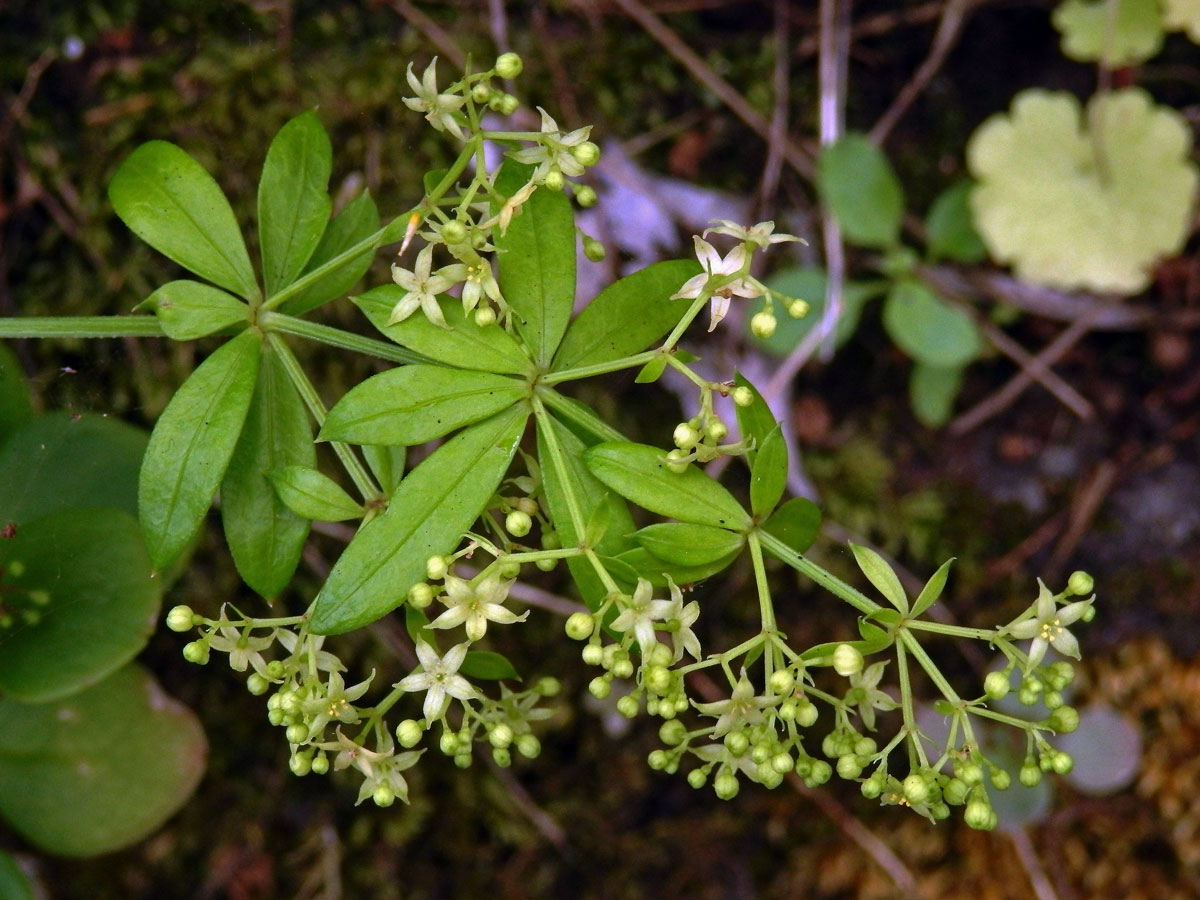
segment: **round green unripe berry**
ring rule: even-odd
[[[1073,707],[1064,705],[1053,710],[1047,721],[1047,725],[1057,733],[1071,733],[1078,729],[1080,722],[1079,712]]]
[[[589,261],[598,263],[606,258],[607,253],[605,247],[600,241],[589,237],[584,240],[583,247],[585,256]]]
[[[919,774],[911,773],[902,781],[902,792],[910,804],[918,804],[924,802],[929,796],[929,787],[926,781]]]
[[[182,654],[185,660],[194,664],[203,665],[207,663],[210,655],[210,650],[208,644],[202,641],[193,641],[186,644],[182,650]]]
[[[476,325],[483,328],[493,325],[497,320],[496,312],[491,306],[481,306],[475,310],[474,317]]]
[[[587,185],[577,186],[574,192],[574,197],[579,206],[586,209],[595,205],[597,201],[597,195],[594,189]]]
[[[1074,767],[1074,758],[1069,754],[1062,751],[1058,751],[1054,755],[1051,761],[1051,767],[1056,774],[1065,775],[1071,772]]]
[[[598,676],[589,682],[589,692],[598,699],[602,700],[607,698],[611,691],[611,681],[603,676]]]
[[[308,740],[309,732],[309,726],[301,723],[297,723],[288,726],[285,732],[286,739],[289,743],[298,745],[304,743]]]
[[[1038,765],[1028,761],[1020,768],[1018,775],[1018,779],[1023,786],[1030,788],[1037,786],[1040,782],[1042,778],[1042,773]]]
[[[617,701],[616,707],[618,712],[627,718],[634,718],[638,714],[640,706],[637,698],[630,694],[622,697]]]
[[[698,768],[690,771],[687,776],[687,781],[690,786],[695,789],[701,789],[707,782],[707,773],[703,768]]]
[[[398,724],[395,731],[397,739],[402,747],[409,749],[417,745],[422,739],[424,734],[424,730],[418,721],[411,719],[405,719]]]
[[[731,395],[734,402],[738,407],[745,408],[751,406],[754,402],[754,393],[751,388],[743,385],[737,387],[733,390]]]
[[[532,527],[532,519],[526,512],[515,510],[507,515],[505,523],[506,530],[514,536],[520,538],[528,535]]]
[[[289,767],[293,774],[299,777],[307,775],[312,769],[312,759],[310,754],[293,754],[289,760]]]
[[[694,427],[688,423],[684,422],[678,424],[674,430],[672,438],[676,446],[682,450],[687,451],[692,449],[699,441],[701,436]]]
[[[864,661],[862,654],[858,649],[847,643],[840,643],[833,651],[833,667],[838,674],[847,677],[862,671]]]
[[[493,747],[500,748],[508,747],[512,742],[515,736],[511,727],[503,722],[492,727],[488,734],[488,738],[489,742]]]
[[[521,73],[523,69],[523,61],[519,55],[513,52],[505,52],[496,59],[495,70],[498,76],[505,79],[512,79],[518,77]]]
[[[751,319],[750,327],[753,334],[760,339],[765,339],[769,338],[774,334],[777,327],[777,320],[773,313],[765,310],[755,314]]]
[[[1000,670],[991,672],[986,677],[984,683],[984,690],[985,694],[989,699],[998,700],[1006,696],[1009,692],[1011,688],[1011,682],[1010,677],[1007,671]]]
[[[322,752],[313,759],[311,763],[311,771],[316,774],[323,775],[328,772],[330,764],[326,754]]]
[[[1079,596],[1090,594],[1094,588],[1094,580],[1090,574],[1081,570],[1077,570],[1070,575],[1068,580],[1067,591],[1072,594]]]
[[[464,224],[457,220],[450,220],[442,225],[440,229],[440,235],[445,242],[450,245],[460,244],[466,241],[469,236],[469,232]]]
[[[718,774],[714,780],[714,790],[718,798],[725,800],[730,800],[737,795],[740,785],[736,776],[731,771],[723,770]]]
[[[735,731],[725,735],[723,743],[726,748],[735,758],[743,755],[749,747],[749,739],[746,734],[740,731]]]
[[[572,147],[570,151],[572,156],[582,165],[586,167],[590,167],[596,165],[600,159],[601,153],[600,148],[593,142],[589,141],[585,141]]]
[[[435,596],[435,590],[427,583],[423,582],[419,582],[410,589],[408,596],[408,602],[415,610],[422,610],[428,607],[432,602]]]
[[[785,669],[774,672],[768,682],[768,687],[773,694],[784,696],[791,694],[795,687],[795,678],[790,670]]]
[[[552,191],[559,192],[563,190],[566,182],[565,177],[561,171],[557,169],[551,169],[544,177],[543,185]]]
[[[431,580],[441,580],[445,577],[449,570],[450,561],[445,556],[439,555],[433,555],[427,560],[426,567],[427,577]]]
[[[247,691],[253,695],[259,696],[267,692],[271,688],[271,683],[266,677],[256,672],[250,674],[247,679]]]
[[[172,608],[168,613],[166,619],[166,625],[170,630],[181,633],[191,630],[196,625],[196,616],[193,610],[187,605],[179,605]]]

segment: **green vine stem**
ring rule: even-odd
[[[111,338],[134,337],[162,337],[164,334],[156,318],[152,316],[93,316],[89,317],[20,317],[0,319],[0,338]]]

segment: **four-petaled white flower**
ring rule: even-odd
[[[441,273],[431,274],[433,246],[429,244],[419,252],[413,271],[404,269],[394,263],[391,268],[393,281],[408,292],[394,307],[386,324],[391,325],[404,321],[419,307],[432,322],[444,328],[448,327],[436,297],[452,286],[455,282]]]
[[[1065,655],[1080,659],[1078,641],[1066,628],[1081,618],[1092,603],[1093,598],[1070,603],[1059,608],[1053,595],[1039,579],[1039,593],[1032,616],[1017,619],[1002,630],[1017,639],[1033,639],[1029,650],[1026,671],[1030,671],[1041,663],[1050,647]]]
[[[503,305],[504,302],[490,262],[482,257],[476,255],[468,262],[448,265],[439,270],[438,275],[443,276],[456,283],[465,282],[461,296],[464,313],[470,313],[477,305],[484,294],[499,305]]]
[[[740,244],[734,248],[723,258],[715,248],[701,237],[694,236],[695,250],[704,272],[688,280],[670,299],[696,299],[705,290],[711,291],[711,310],[709,332],[713,331],[727,313],[732,295],[750,298],[762,296],[765,290],[753,279],[743,272],[746,261],[745,244]]]
[[[441,656],[426,641],[417,641],[416,653],[424,671],[411,673],[393,686],[405,692],[427,691],[423,708],[424,717],[431,722],[439,718],[443,713],[449,697],[464,700],[473,699],[478,693],[468,680],[457,673],[465,658],[469,647],[469,642],[457,645]]]
[[[436,82],[436,56],[424,71],[421,82],[416,79],[410,62],[407,72],[407,80],[417,97],[403,99],[404,104],[413,110],[426,113],[425,117],[436,130],[449,132],[461,141],[466,139],[456,115],[465,102],[465,98],[457,94],[439,93]]]
[[[489,620],[503,625],[523,621],[528,617],[528,610],[519,616],[502,605],[512,585],[514,580],[503,580],[497,572],[491,572],[476,586],[453,575],[446,575],[445,583],[448,596],[443,600],[449,608],[430,623],[431,628],[445,629],[465,624],[467,636],[470,641],[479,641],[485,634]]]
[[[707,237],[709,233],[721,234],[731,236],[743,241],[752,243],[764,249],[769,245],[784,242],[797,242],[806,243],[801,238],[788,234],[774,234],[775,223],[771,221],[759,222],[748,229],[730,220],[724,219],[713,220],[716,224],[709,227],[703,233],[703,237]]]
[[[618,632],[627,632],[632,630],[643,655],[647,654],[657,642],[655,631],[655,623],[665,621],[669,616],[672,606],[671,601],[652,599],[652,585],[647,579],[640,578],[633,594],[623,606],[621,613],[611,622],[611,628]]]
[[[701,649],[698,639],[691,627],[699,617],[699,604],[695,600],[684,605],[682,591],[673,581],[669,581],[671,599],[665,613],[667,629],[671,632],[674,651],[674,662],[679,662],[685,651],[698,661],[701,656]]]
[[[544,109],[538,107],[541,117],[542,138],[538,145],[508,154],[515,161],[526,164],[538,164],[532,178],[532,182],[541,183],[551,171],[558,170],[567,176],[576,177],[584,174],[585,166],[572,154],[571,150],[588,140],[592,126],[586,126],[562,135],[558,124]]]
[[[732,730],[747,725],[755,725],[763,720],[762,708],[777,703],[776,699],[755,695],[754,687],[743,669],[729,699],[710,703],[692,703],[702,715],[719,717],[713,732],[713,737],[719,737]]]

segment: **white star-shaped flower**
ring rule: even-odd
[[[391,325],[404,321],[419,307],[432,322],[444,328],[448,327],[436,297],[451,287],[454,281],[440,273],[431,274],[433,246],[429,245],[420,251],[413,270],[407,270],[393,263],[391,269],[394,282],[408,292],[394,307],[387,323]]]
[[[706,290],[711,292],[711,310],[709,332],[713,331],[727,313],[732,295],[750,298],[762,296],[765,290],[753,279],[742,273],[746,262],[745,244],[739,244],[724,257],[710,244],[699,236],[693,236],[697,257],[705,271],[688,280],[670,299],[696,299]]]
[[[730,220],[724,219],[711,220],[717,224],[706,229],[703,233],[704,238],[711,233],[721,234],[731,236],[743,241],[752,243],[763,249],[769,245],[784,242],[797,242],[806,243],[801,238],[788,234],[774,234],[775,223],[771,221],[759,222],[748,229]]]
[[[449,132],[461,141],[466,139],[456,115],[465,102],[465,98],[457,94],[439,93],[436,82],[436,56],[424,71],[421,81],[417,81],[410,62],[407,72],[407,79],[416,96],[412,98],[403,98],[404,104],[413,110],[426,113],[425,117],[436,130]]]
[[[712,737],[720,737],[736,727],[758,724],[763,718],[762,709],[776,702],[774,699],[755,695],[754,687],[743,669],[729,699],[710,703],[692,703],[702,715],[718,717]]]
[[[485,634],[489,620],[500,624],[510,624],[525,620],[528,616],[528,610],[519,616],[502,605],[512,585],[513,580],[503,580],[497,571],[486,576],[477,586],[453,575],[446,575],[445,583],[448,596],[444,601],[449,608],[430,623],[431,628],[446,629],[465,624],[467,636],[470,641],[479,641]]]
[[[567,176],[576,177],[584,174],[585,166],[572,154],[571,150],[587,141],[592,126],[586,126],[562,135],[558,124],[544,109],[538,106],[542,122],[541,128],[542,137],[538,145],[508,154],[515,161],[538,166],[532,177],[533,182],[541,183],[549,172],[557,169]]]
[[[475,697],[477,692],[467,679],[457,673],[467,654],[469,643],[458,644],[441,657],[426,641],[417,641],[416,652],[423,671],[410,674],[393,686],[405,692],[427,691],[423,708],[424,717],[429,721],[437,720],[444,712],[448,697],[466,701]]]
[[[1078,640],[1066,628],[1080,619],[1093,602],[1093,598],[1070,603],[1059,608],[1053,595],[1039,579],[1039,595],[1032,615],[1027,614],[1002,629],[1016,639],[1033,639],[1029,650],[1026,671],[1031,670],[1041,663],[1050,647],[1065,655],[1080,659]]]
[[[695,600],[684,605],[682,591],[673,581],[669,581],[671,596],[668,607],[664,610],[666,629],[671,632],[674,651],[674,662],[679,662],[685,651],[698,661],[702,652],[698,639],[691,627],[699,617],[699,605]]]
[[[665,621],[671,608],[671,601],[652,599],[652,584],[644,578],[639,580],[632,597],[624,604],[621,613],[611,622],[611,629],[621,633],[633,631],[643,655],[647,654],[657,642],[655,631],[655,623]]]

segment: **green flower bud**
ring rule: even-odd
[[[289,760],[289,767],[293,774],[300,777],[307,775],[312,769],[312,758],[311,754],[293,754]]]
[[[791,694],[795,686],[795,678],[790,670],[785,669],[774,672],[768,682],[769,690],[774,694],[783,696]]]
[[[969,786],[959,778],[951,778],[944,786],[942,792],[943,799],[948,803],[954,805],[960,805],[965,802],[969,792]]]
[[[662,742],[669,746],[676,746],[681,743],[686,739],[687,729],[685,725],[678,720],[670,720],[663,723],[659,730],[659,737]]]
[[[528,535],[532,527],[532,519],[527,513],[518,510],[508,513],[506,518],[505,525],[507,531],[514,536],[519,538]]]
[[[638,714],[640,706],[637,698],[630,694],[622,697],[617,701],[616,707],[619,713],[627,718],[634,718]]]
[[[717,796],[723,800],[730,800],[737,795],[740,787],[737,777],[731,772],[727,770],[722,770],[714,780],[714,790]]]
[[[702,768],[698,768],[690,771],[687,776],[687,780],[690,786],[696,789],[702,788],[707,782],[707,772]]]
[[[1018,780],[1026,787],[1031,788],[1037,786],[1040,782],[1042,778],[1042,773],[1038,765],[1027,759],[1020,769],[1018,775]]]
[[[500,748],[508,747],[512,742],[515,736],[511,727],[503,722],[492,727],[488,733],[488,738],[489,742],[493,747]]]
[[[757,313],[751,318],[750,327],[753,334],[760,339],[765,339],[769,338],[774,334],[777,327],[777,320],[773,313],[766,311],[762,311]]]
[[[501,115],[510,116],[520,107],[520,102],[518,98],[510,94],[505,94],[497,100],[495,108]]]
[[[513,579],[519,576],[520,572],[520,564],[512,561],[501,564],[499,571],[502,577],[508,579]]]
[[[1086,624],[1092,622],[1096,615],[1096,609],[1094,605],[1088,605],[1083,611],[1079,620]]]
[[[543,697],[552,697],[557,695],[561,690],[561,682],[556,678],[552,676],[544,676],[537,681],[534,687],[534,692]]]
[[[461,222],[457,220],[450,220],[442,225],[440,229],[440,235],[445,242],[450,245],[459,244],[465,242],[469,235],[467,227]]]
[[[805,781],[806,786],[813,787],[819,786],[828,782],[832,775],[833,770],[829,763],[822,760],[812,760],[811,768],[808,776]]]
[[[1080,718],[1078,711],[1070,706],[1063,705],[1053,710],[1046,722],[1047,726],[1058,733],[1071,733],[1078,729]]]
[[[496,59],[495,70],[498,76],[505,79],[512,79],[518,77],[521,73],[523,69],[523,62],[520,56],[513,52],[505,52]]]
[[[599,262],[604,260],[607,254],[604,246],[600,241],[589,237],[584,240],[583,245],[584,253],[587,259],[593,262]]]
[[[204,665],[209,661],[210,651],[208,644],[203,641],[192,641],[184,646],[182,652],[183,657],[189,662],[200,665]]]
[[[755,397],[753,391],[748,387],[743,385],[737,387],[733,390],[731,395],[734,402],[738,407],[745,408],[751,406],[754,402]]]
[[[653,665],[648,668],[645,674],[644,683],[647,689],[657,694],[663,694],[669,689],[672,680],[670,671],[666,667],[659,665]]]
[[[309,732],[309,726],[301,723],[297,723],[288,726],[285,732],[285,736],[289,743],[298,745],[304,743],[308,740]]]
[[[1057,751],[1051,759],[1051,767],[1056,774],[1065,775],[1071,772],[1074,767],[1074,761],[1071,755],[1062,751]]]
[[[428,607],[432,602],[435,596],[435,592],[431,585],[424,582],[419,582],[410,589],[408,596],[408,602],[415,610],[422,610]]]
[[[611,681],[603,676],[598,676],[590,681],[588,688],[590,693],[598,699],[602,700],[607,698],[611,691]]]
[[[794,764],[792,758],[788,752],[784,751],[776,754],[771,758],[770,763],[772,769],[781,774],[785,774],[793,770]]]
[[[611,669],[613,675],[618,678],[628,678],[632,676],[634,669],[632,662],[628,658],[616,660]]]
[[[250,674],[247,679],[247,691],[253,695],[258,696],[266,693],[270,689],[271,685],[270,681],[265,677],[256,672]]]
[[[460,751],[460,742],[457,734],[448,730],[444,730],[439,739],[439,749],[445,756],[454,756]]]
[[[474,317],[476,325],[482,328],[495,324],[497,318],[495,310],[488,306],[480,306],[475,310]]]
[[[983,801],[973,800],[967,804],[964,813],[964,820],[969,827],[979,830],[989,830],[994,827],[993,814],[990,805]]]
[[[456,767],[460,769],[467,769],[472,765],[473,757],[471,753],[458,753],[453,758],[453,762]],[[509,751],[505,750],[497,750],[493,749],[493,757],[501,767],[506,767],[510,761]],[[507,761],[501,763],[502,759]]]
[[[705,429],[705,433],[710,440],[718,443],[723,440],[728,434],[728,427],[721,419],[713,417],[708,423]]]
[[[877,744],[874,739],[867,737],[862,737],[856,741],[853,747],[853,752],[860,757],[870,757],[876,752]]]
[[[562,172],[557,169],[552,169],[545,175],[543,183],[548,189],[558,192],[563,190],[565,186],[565,178]]]
[[[1021,704],[1025,706],[1032,706],[1036,704],[1038,700],[1039,692],[1027,687],[1022,686],[1018,692],[1018,699]]]
[[[989,776],[991,783],[996,790],[1005,791],[1011,786],[1011,775],[1006,771],[999,768],[991,768],[989,771]]]
[[[766,763],[772,754],[772,746],[764,741],[753,745],[751,752],[751,759],[755,764],[760,766]]]
[[[603,658],[603,648],[598,644],[590,643],[584,647],[581,655],[584,662],[589,665],[600,665]]]
[[[749,747],[749,739],[746,734],[740,731],[726,733],[723,743],[727,750],[735,757],[739,757],[743,755]]]
[[[674,430],[672,438],[676,446],[682,450],[687,451],[692,449],[699,441],[701,436],[694,427],[687,423],[683,422],[678,424]]]
[[[647,662],[652,665],[665,667],[670,665],[673,661],[674,657],[671,649],[663,643],[656,643],[651,649],[647,657]]]
[[[587,185],[577,186],[574,192],[574,197],[579,206],[586,209],[595,205],[597,201],[597,195],[594,189]]]
[[[905,778],[902,783],[902,792],[910,804],[918,804],[923,802],[929,797],[929,787],[925,779],[918,774],[912,773]]]
[[[778,711],[778,715],[780,719],[786,722],[790,722],[795,720],[798,706],[797,701],[793,698],[789,698],[779,705]]]
[[[191,630],[197,623],[194,611],[188,605],[179,605],[172,608],[168,613],[166,619],[166,625],[170,630],[181,633]]]
[[[424,734],[424,730],[418,721],[411,719],[405,719],[398,724],[395,731],[398,742],[403,748],[410,749],[416,746],[422,739]]]
[[[668,452],[666,457],[668,470],[678,474],[686,471],[690,464],[690,460],[686,459],[687,454],[683,450],[676,449]]]
[[[811,308],[809,303],[802,299],[793,299],[787,306],[787,310],[790,317],[796,319],[801,319],[808,315]]]
[[[582,165],[586,167],[594,166],[599,161],[601,154],[600,148],[593,142],[589,141],[585,141],[572,147],[570,151],[572,156]]]
[[[1047,690],[1042,697],[1042,702],[1045,707],[1052,711],[1058,709],[1065,703],[1065,699],[1059,690]]]
[[[327,756],[323,751],[311,761],[311,771],[316,774],[323,775],[327,773],[329,769],[329,761]]]
[[[534,735],[530,733],[526,733],[518,736],[515,741],[515,745],[520,755],[528,759],[536,758],[541,753],[541,745],[539,739]]]
[[[670,761],[669,755],[664,751],[660,749],[655,749],[647,756],[647,763],[650,768],[656,771],[660,771],[666,768]]]
[[[431,580],[441,580],[445,577],[449,570],[450,561],[444,556],[436,555],[431,557],[427,560],[426,569],[427,577]]]
[[[867,799],[875,799],[881,795],[884,782],[876,773],[861,783],[860,790],[863,797]]]
[[[847,780],[851,780],[856,778],[861,774],[863,767],[856,755],[852,754],[847,754],[838,758],[837,765],[837,771],[840,777]]]
[[[807,728],[815,724],[819,716],[819,711],[815,704],[805,699],[800,702],[797,708],[795,721],[800,727]]]
[[[478,104],[487,104],[493,95],[493,90],[490,85],[486,82],[481,81],[476,83],[471,90],[472,100]]]
[[[1094,586],[1094,580],[1091,575],[1083,571],[1077,570],[1070,575],[1068,580],[1067,591],[1072,594],[1080,596],[1092,593]]]
[[[284,678],[287,670],[285,664],[279,660],[273,660],[267,664],[265,673],[268,678],[273,681],[278,681]]]
[[[1008,694],[1011,688],[1010,676],[1007,671],[1001,670],[990,672],[986,677],[984,683],[984,692],[989,699],[996,700],[1002,699]]]
[[[394,791],[388,784],[381,784],[376,787],[372,793],[372,800],[378,807],[385,808],[390,807],[396,799]]]
[[[841,643],[833,651],[833,667],[838,674],[847,677],[862,671],[864,661],[861,651],[849,644]]]
[[[955,775],[967,785],[972,786],[980,784],[983,779],[983,769],[979,764],[972,762],[968,762],[958,766]]]

